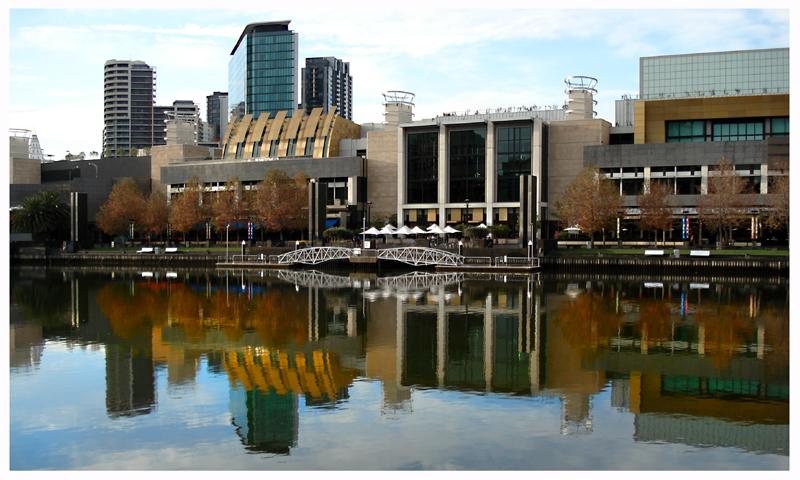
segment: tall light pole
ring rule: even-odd
[[[363,211],[362,213],[362,249],[364,246],[365,239],[366,223],[366,215],[363,214]]]
[[[470,214],[469,207],[469,198],[466,198],[465,201],[466,206],[465,223],[468,225],[470,219],[469,218]]]
[[[229,247],[229,230],[230,224],[226,224],[226,263],[228,263],[229,255],[228,257]]]

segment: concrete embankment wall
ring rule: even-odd
[[[620,256],[621,255],[607,256],[574,255],[576,256],[550,256],[541,258],[544,271],[571,272],[598,272],[628,274],[644,273],[653,274],[677,274],[689,276],[704,276],[720,274],[735,275],[740,274],[749,276],[770,275],[789,275],[789,259],[768,257],[737,257],[729,258],[711,257],[707,258],[689,257],[672,258],[668,257]]]

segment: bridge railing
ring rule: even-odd
[[[494,266],[525,266],[537,268],[540,266],[539,257],[523,257],[501,256],[496,256]]]
[[[463,265],[477,265],[492,266],[492,257],[474,256],[465,256],[463,259]]]
[[[265,255],[261,254],[257,255],[246,255],[236,254],[229,257],[231,263],[266,263],[268,259]]]

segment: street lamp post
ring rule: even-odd
[[[226,263],[228,263],[229,259],[229,230],[230,224],[226,224]]]
[[[465,223],[468,224],[470,219],[469,202],[469,198],[466,198],[465,201],[466,206]]]

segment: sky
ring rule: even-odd
[[[246,23],[291,19],[290,28],[299,33],[299,68],[307,57],[334,56],[349,62],[353,81],[353,120],[358,123],[383,121],[382,91],[403,90],[416,93],[415,119],[429,118],[447,112],[530,105],[561,105],[565,102],[564,78],[571,75],[588,75],[598,78],[597,115],[614,123],[614,99],[638,92],[639,57],[657,55],[789,46],[789,13],[788,9],[578,10],[535,10],[493,3],[491,8],[434,8],[431,3],[413,2],[357,5],[347,2],[310,3],[297,0],[288,8],[265,8],[274,2],[226,10],[198,8],[202,1],[182,5],[166,3],[167,9],[35,9],[13,8],[9,11],[9,96],[7,110],[8,127],[34,130],[45,153],[59,159],[70,153],[101,151],[103,122],[103,65],[107,59],[141,60],[157,68],[156,103],[166,105],[177,99],[195,100],[205,120],[206,96],[215,91],[226,91],[229,54]],[[223,3],[230,7],[238,6],[235,0]]]

